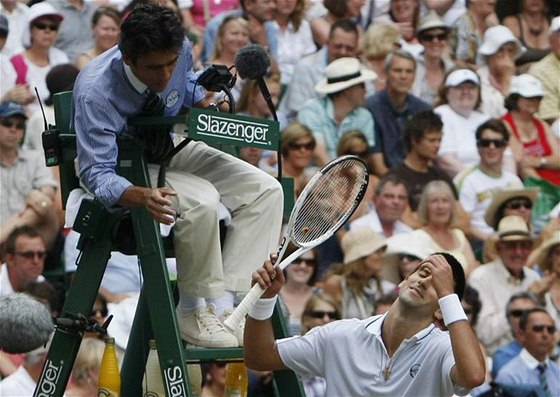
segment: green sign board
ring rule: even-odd
[[[192,139],[221,144],[228,144],[238,146],[248,146],[261,148],[271,150],[277,150],[279,143],[279,123],[273,120],[249,117],[222,112],[211,111],[197,108],[191,108],[188,119],[188,136]]]

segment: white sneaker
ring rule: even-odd
[[[231,330],[227,327],[224,327],[237,338],[239,348],[243,346],[244,329],[245,325],[245,318],[243,318],[243,319],[235,330]],[[223,314],[220,318],[223,324],[227,318],[233,313],[233,309],[226,309]]]
[[[187,342],[197,346],[215,348],[238,347],[238,341],[235,335],[229,332],[215,314],[213,306],[209,306],[198,308],[191,313],[185,316],[178,313],[179,320],[179,324],[181,331],[182,338]]]

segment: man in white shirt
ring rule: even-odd
[[[326,396],[425,396],[429,395],[450,396],[454,394],[466,395],[468,390],[481,384],[485,376],[485,365],[478,343],[460,303],[465,284],[463,269],[459,262],[449,253],[429,255],[399,286],[399,296],[386,314],[362,320],[352,319],[335,321],[323,326],[315,328],[303,336],[283,339],[275,341],[270,319],[278,293],[284,282],[284,274],[269,261],[253,275],[253,280],[267,290],[250,312],[246,322],[244,340],[246,366],[256,370],[277,370],[290,368],[303,378],[320,375],[326,379]],[[449,334],[433,324],[442,319],[449,330]]]
[[[495,230],[485,222],[484,215],[492,200],[493,195],[498,191],[519,188],[523,188],[523,183],[516,174],[502,170],[504,157],[504,153],[508,147],[509,133],[501,120],[492,119],[478,126],[476,133],[476,139],[478,152],[480,156],[480,163],[473,167],[468,168],[460,172],[454,179],[459,196],[459,200],[466,212],[470,214],[471,220],[471,234],[476,240],[485,241]]]
[[[30,226],[22,226],[14,230],[8,237],[6,243],[5,263],[0,266],[0,296],[4,296],[16,292],[20,292],[30,283],[35,281],[40,282],[45,280],[42,275],[46,253],[45,243],[40,233],[34,228]]]
[[[478,291],[482,306],[476,328],[477,335],[489,354],[493,354],[497,348],[513,339],[507,319],[503,314],[509,299],[514,293],[527,291],[531,284],[540,278],[536,272],[526,266],[528,257],[533,247],[533,240],[526,222],[521,217],[513,215],[503,217],[498,226],[498,240],[496,244],[498,259],[478,267],[470,275],[469,284]]]
[[[354,220],[350,225],[350,229],[360,226],[366,226],[370,227],[377,233],[387,238],[397,234],[412,231],[412,228],[400,220],[408,204],[408,194],[405,183],[400,178],[395,175],[388,174],[379,181],[375,191],[374,204],[371,208],[368,213]]]

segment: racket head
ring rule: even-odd
[[[316,246],[328,239],[347,221],[357,208],[364,196],[369,182],[369,173],[366,165],[359,157],[352,155],[345,155],[330,162],[314,175],[304,188],[294,206],[287,227],[287,235],[291,243],[303,248]]]

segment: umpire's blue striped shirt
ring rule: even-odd
[[[133,75],[129,67],[124,64],[119,48],[115,46],[90,62],[80,73],[73,89],[73,107],[72,122],[78,141],[77,150],[80,181],[107,207],[115,205],[125,190],[132,184],[115,173],[118,152],[116,138],[127,130],[127,119],[139,115],[147,95],[146,86]],[[179,53],[179,58],[168,85],[161,95],[165,103],[165,115],[176,115],[183,105],[189,107],[204,98],[204,91],[201,86],[195,86],[191,46],[186,39]]]

